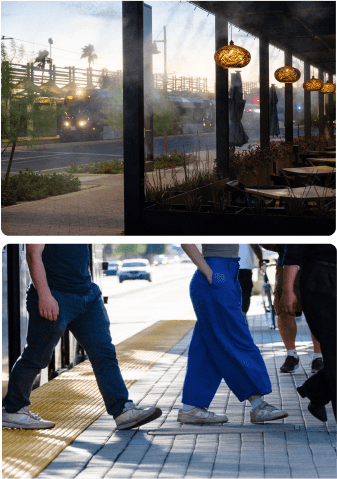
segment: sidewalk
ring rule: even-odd
[[[81,191],[40,200],[7,207],[1,209],[2,222],[1,227],[3,234],[11,236],[19,235],[36,236],[47,236],[70,235],[83,236],[118,235],[124,230],[124,175],[98,175],[78,174],[82,187]],[[177,179],[182,179],[185,173],[181,167],[177,173]],[[148,173],[149,180],[155,182],[156,173]],[[169,182],[171,172],[167,171],[163,183]],[[214,160],[214,152],[210,152],[211,156]],[[206,155],[206,152],[202,152],[202,157]]]
[[[335,424],[331,406],[327,406],[328,424],[317,421],[307,410],[308,400],[300,398],[295,389],[311,374],[310,367],[313,350],[309,331],[304,318],[298,321],[297,349],[300,356],[300,367],[295,374],[280,374],[279,369],[284,360],[285,350],[278,331],[269,329],[261,312],[261,299],[254,296],[248,320],[255,343],[260,347],[273,385],[273,392],[265,398],[273,405],[284,408],[289,414],[287,419],[252,426],[249,414],[251,408],[248,402],[240,403],[223,381],[211,405],[211,409],[217,413],[226,412],[230,421],[222,426],[179,425],[176,420],[178,410],[181,406],[181,394],[185,373],[190,333],[172,349],[130,389],[130,396],[134,401],[143,405],[157,404],[163,411],[163,416],[151,423],[134,430],[115,432],[115,422],[105,413],[60,454],[38,477],[44,479],[55,477],[84,479],[117,478],[159,478],[163,479],[174,478],[325,478],[336,477]]]

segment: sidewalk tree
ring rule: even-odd
[[[20,144],[28,146],[35,146],[38,142],[38,138],[48,133],[53,125],[56,125],[57,118],[61,110],[56,108],[55,100],[45,92],[43,98],[32,82],[28,81],[24,89],[15,82],[15,72],[9,58],[5,47],[2,47],[1,76],[1,135],[4,145],[1,149],[3,154],[9,147],[11,149],[9,161],[3,187],[4,190],[7,186],[16,146],[20,137]],[[25,72],[26,80],[30,79],[28,67]]]
[[[93,45],[90,44],[82,48],[82,54],[80,58],[80,59],[84,58],[88,58],[89,68],[91,67],[91,63],[95,63],[93,62],[98,58],[94,51],[95,50]]]
[[[36,58],[34,63],[37,63],[37,66],[42,69],[42,73],[41,86],[43,83],[43,79],[46,63],[51,64],[51,59],[49,58],[47,58],[49,54],[50,53],[46,50],[40,50],[37,57]]]
[[[179,126],[181,119],[175,112],[175,108],[169,101],[164,98],[155,98],[153,101],[153,130],[155,135],[159,136],[163,135],[166,130],[169,133],[175,133]]]
[[[120,76],[108,74],[106,70],[102,70],[102,72],[98,80],[98,84],[100,88],[111,92],[111,97],[109,98],[109,102],[106,108],[102,110],[102,114],[104,119],[104,124],[110,127],[115,132],[123,132],[123,90],[122,77]]]

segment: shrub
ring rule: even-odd
[[[123,162],[116,160],[109,161],[105,160],[101,162],[97,161],[90,160],[88,165],[79,165],[71,162],[71,168],[65,171],[72,173],[81,173],[102,174],[120,174],[124,172],[124,166]]]
[[[3,187],[4,182],[2,179],[2,206],[9,206],[21,201],[33,201],[46,198],[47,197],[60,195],[69,193],[79,191],[80,187],[80,183],[79,179],[67,174],[57,174],[55,173],[46,175],[39,172],[33,172],[28,169],[24,172],[20,171],[19,174],[10,177],[7,188]]]

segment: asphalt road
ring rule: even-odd
[[[94,141],[67,143],[57,143],[49,145],[43,145],[38,148],[26,149],[19,148],[16,150],[11,170],[12,174],[29,169],[33,171],[65,169],[73,163],[81,165],[88,164],[90,160],[97,161],[101,161],[106,160],[110,161],[115,159],[123,162],[123,140],[102,140],[100,141]],[[198,142],[201,151],[216,149],[216,142],[215,133],[202,133],[198,139],[196,135],[176,136],[169,136],[167,148],[169,153],[176,149],[180,151],[192,152],[196,151]],[[154,156],[165,153],[165,142],[163,137],[155,138],[154,145]],[[242,149],[246,149],[250,143],[253,144],[259,141],[259,130],[253,129],[245,128],[249,137],[249,144],[244,145]],[[2,154],[1,163],[2,178],[6,172],[10,154],[10,150],[7,150]],[[280,137],[284,137],[284,128],[280,132]],[[297,137],[297,128],[294,128],[294,137]]]

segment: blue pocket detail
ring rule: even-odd
[[[216,279],[219,283],[224,283],[226,279],[225,275],[222,273],[213,273],[213,274],[212,278]]]

